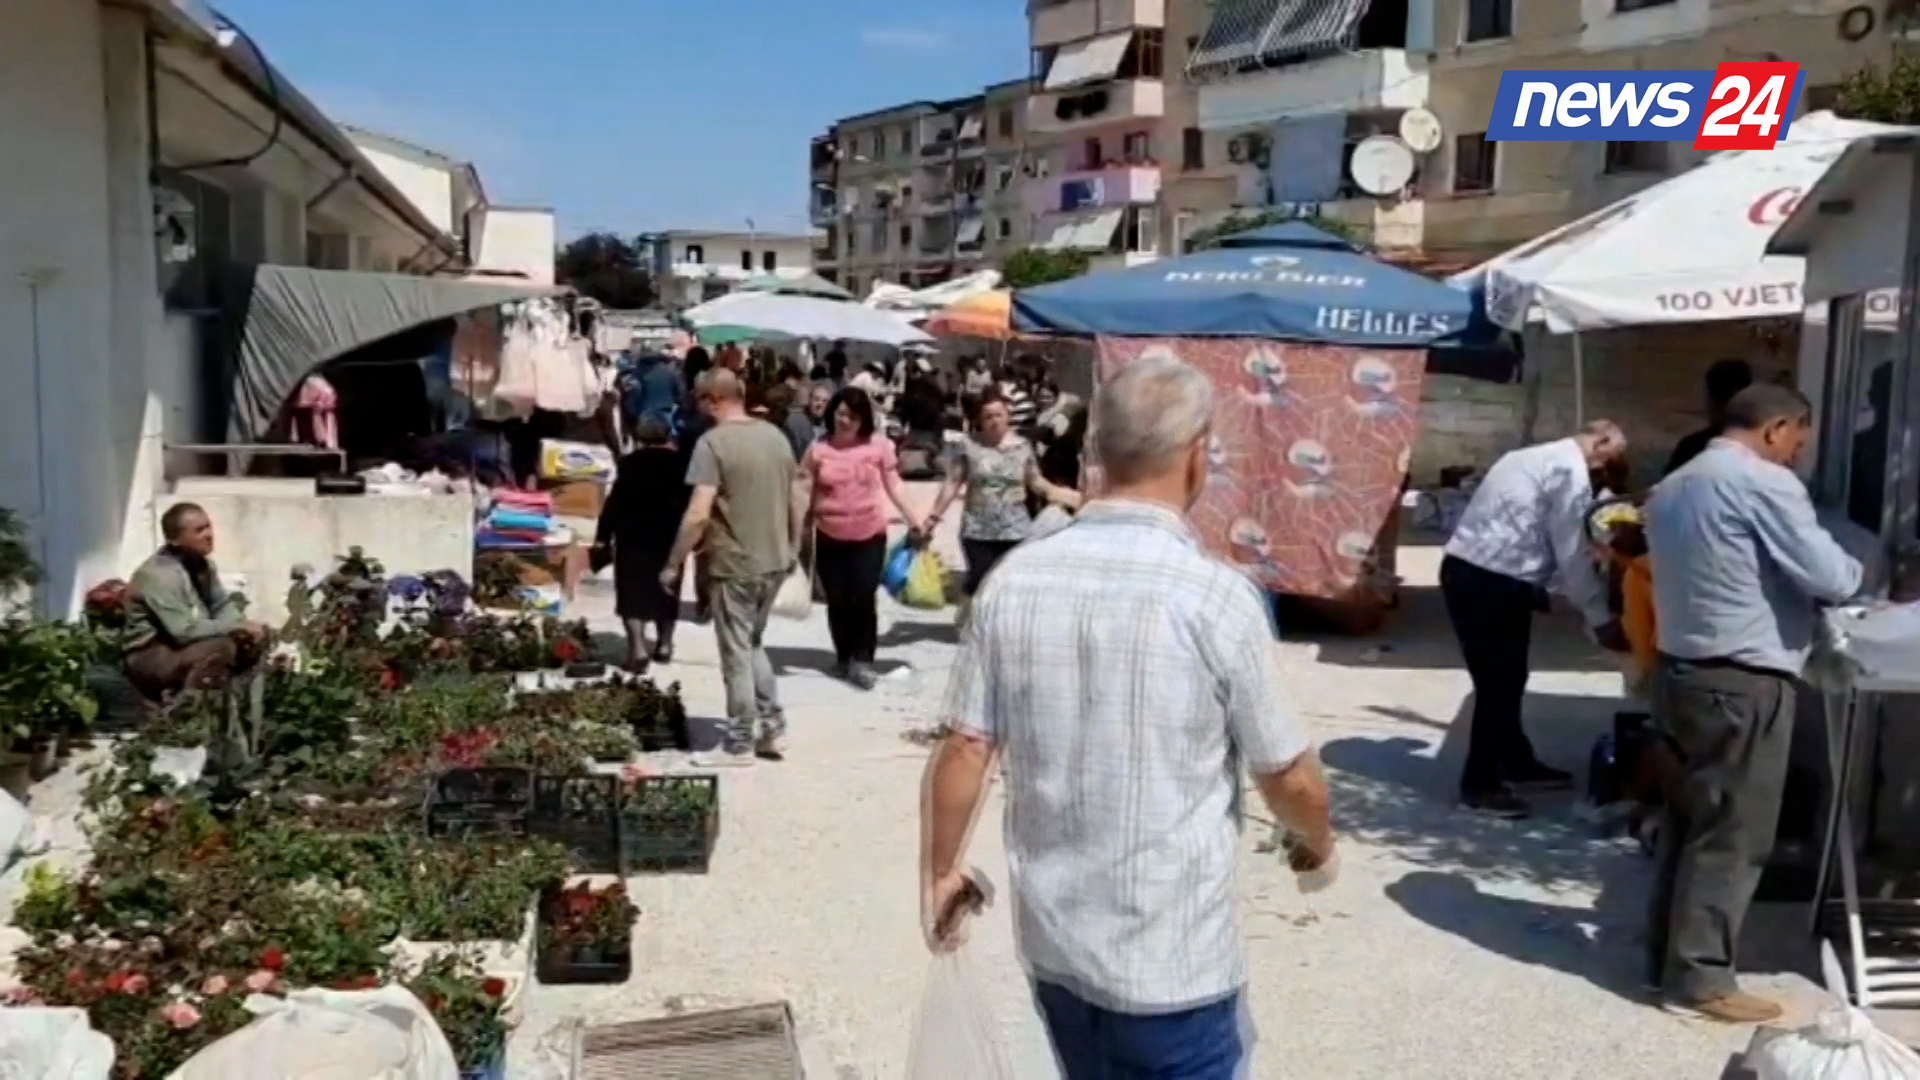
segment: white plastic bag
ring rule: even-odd
[[[803,569],[796,569],[781,585],[776,595],[772,608],[772,614],[780,618],[797,621],[806,619],[811,614],[813,589],[810,575]]]
[[[11,1080],[108,1080],[115,1061],[115,1046],[109,1037],[92,1029],[86,1011],[78,1008],[16,1007],[0,1009],[0,1078]]]
[[[933,957],[915,1028],[909,1058],[906,1080],[1015,1080],[1015,1074],[997,1022],[964,948]]]
[[[175,1072],[168,1080],[373,1080],[459,1080],[459,1069],[450,1045],[423,1004],[402,986],[386,986],[366,991],[295,990],[284,999],[252,994],[244,1005],[257,1018],[246,1027],[204,1048]]]
[[[1836,999],[1821,1011],[1813,1024],[1772,1039],[1751,1055],[1748,1064],[1761,1080],[1920,1080],[1920,1056],[1892,1037],[1878,1030],[1866,1013],[1849,1005],[1844,998],[1846,983],[1831,945],[1823,944],[1822,959],[1829,990]]]
[[[1074,519],[1073,514],[1065,508],[1056,504],[1050,504],[1034,518],[1029,539],[1039,539],[1057,533],[1071,524]]]

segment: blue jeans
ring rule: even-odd
[[[1065,1080],[1235,1080],[1245,1052],[1238,1016],[1239,995],[1195,1009],[1156,1015],[1125,1015],[1091,1005],[1059,985],[1039,981],[1035,985],[1036,1000]]]

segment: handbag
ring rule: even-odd
[[[810,567],[803,564],[796,564],[795,568],[782,583],[774,599],[771,613],[776,617],[796,621],[805,620],[811,614],[813,603],[813,576]]]

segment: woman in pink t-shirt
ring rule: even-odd
[[[877,430],[875,411],[870,395],[855,386],[841,389],[827,405],[828,433],[808,449],[801,464],[811,481],[810,519],[816,532],[815,569],[824,594],[837,661],[836,674],[865,690],[875,685],[874,662],[878,636],[876,598],[886,553],[889,504],[901,512],[914,534],[923,531],[922,517],[905,502],[893,443]]]

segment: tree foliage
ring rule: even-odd
[[[1007,287],[1015,289],[1027,288],[1080,276],[1086,273],[1090,264],[1088,253],[1077,251],[1059,251],[1034,248],[1024,248],[1008,255],[1002,267],[1003,282]]]
[[[1848,77],[1841,86],[1835,110],[1841,117],[1903,125],[1920,124],[1920,55],[1900,55],[1888,67],[1863,69]]]
[[[1299,221],[1361,246],[1365,246],[1365,240],[1356,229],[1344,223],[1318,217],[1306,218],[1277,209],[1247,212],[1236,212],[1217,224],[1196,231],[1187,238],[1188,251],[1198,251],[1213,247],[1226,237],[1250,230],[1292,221]]]
[[[562,248],[556,259],[556,279],[610,309],[625,310],[645,308],[653,303],[656,293],[641,245],[612,233],[598,232],[579,237]]]

